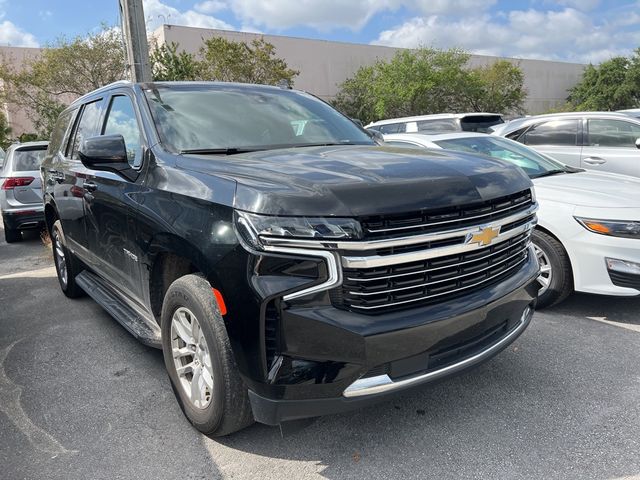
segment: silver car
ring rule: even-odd
[[[640,177],[640,120],[624,113],[612,112],[575,112],[534,116],[515,120],[505,124],[493,127],[493,134],[516,140],[554,158],[563,163],[577,167]]]
[[[4,163],[0,172],[0,206],[4,227],[4,233],[7,244],[21,240],[21,230],[40,228],[44,225],[44,219],[40,173],[40,165],[46,153],[48,142],[27,142],[11,145],[7,150]]]

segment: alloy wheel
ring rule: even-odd
[[[546,253],[537,245],[534,243],[533,245],[534,251],[537,257],[540,267],[540,272],[538,278],[539,283],[541,284],[541,288],[539,291],[539,296],[543,295],[548,289],[551,283],[553,276],[553,272],[550,260]]]
[[[56,230],[54,230],[53,235],[53,242],[52,240],[55,261],[58,268],[59,276],[61,283],[66,287],[68,280],[68,275],[66,259],[64,249],[61,242],[59,232]]]
[[[203,409],[208,407],[211,402],[213,389],[213,372],[210,353],[204,334],[196,317],[190,310],[184,307],[180,307],[173,313],[171,327],[171,347],[174,364],[181,388],[192,405],[196,408]]]

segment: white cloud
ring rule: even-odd
[[[6,45],[24,47],[38,47],[39,43],[34,35],[26,31],[7,20],[0,22],[0,45]]]
[[[227,5],[224,1],[218,0],[208,0],[198,3],[194,6],[194,10],[198,12],[206,14],[210,14],[218,12],[226,9]]]
[[[488,14],[472,17],[456,18],[434,15],[413,18],[394,28],[381,32],[377,40],[372,43],[402,47],[433,46],[441,48],[461,47],[477,54],[595,63],[605,60],[615,55],[628,55],[640,42],[640,33],[636,28],[629,31],[617,28],[613,20],[598,22],[584,13],[571,8],[566,8],[560,11],[517,10],[506,13],[498,20]],[[619,12],[620,18],[628,17],[632,12]]]
[[[234,30],[233,26],[225,22],[210,15],[193,10],[189,10],[182,12],[176,8],[170,6],[163,3],[159,0],[144,0],[143,3],[146,20],[147,30],[152,31],[163,24],[181,25],[195,27],[219,29]]]

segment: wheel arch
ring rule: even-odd
[[[538,223],[535,228],[535,229],[540,231],[548,235],[553,238],[561,244],[567,255],[569,263],[569,267],[571,271],[571,277],[575,286],[576,282],[576,272],[574,268],[574,260],[570,251],[566,248],[565,243],[562,239],[551,230],[545,226]]]

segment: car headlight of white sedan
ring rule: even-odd
[[[640,239],[640,221],[605,220],[591,219],[588,218],[574,217],[584,228],[594,233],[616,237]]]

